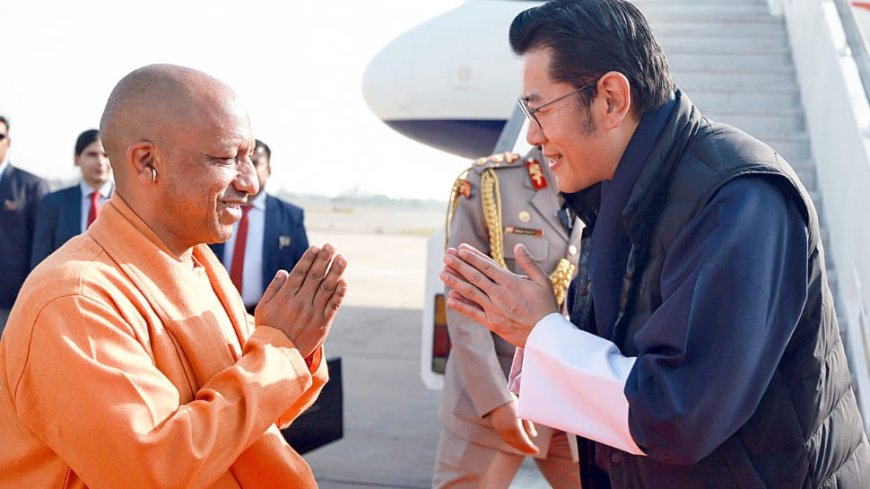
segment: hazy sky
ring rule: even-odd
[[[462,159],[416,143],[392,131],[370,112],[361,95],[361,76],[369,60],[393,38],[429,18],[459,5],[462,0],[353,0],[313,1],[147,0],[19,1],[5,0],[0,3],[0,46],[4,46],[0,71],[0,112],[12,120],[10,161],[43,177],[73,179],[79,175],[72,162],[74,140],[82,130],[98,126],[100,114],[113,85],[130,70],[151,63],[175,63],[203,70],[230,84],[247,104],[256,136],[268,142],[273,150],[273,176],[268,188],[335,196],[357,186],[363,191],[393,196],[445,199],[455,176],[467,163]]]

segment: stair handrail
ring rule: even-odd
[[[870,56],[868,52],[849,0],[833,0],[838,12],[846,39],[847,44],[855,61],[866,99],[870,102]]]

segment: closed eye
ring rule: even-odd
[[[227,165],[235,165],[237,162],[235,156],[215,156],[202,153],[203,158],[218,164]]]

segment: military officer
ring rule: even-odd
[[[535,426],[516,417],[516,398],[507,389],[507,378],[515,348],[478,323],[452,310],[447,311],[447,321],[452,347],[447,363],[440,412],[442,428],[437,451],[433,482],[434,488],[508,488],[526,455],[533,455],[539,470],[554,488],[578,488],[580,484],[573,437],[544,426]],[[501,153],[477,160],[454,184],[447,221],[447,245],[453,248],[465,242],[489,254],[501,265],[515,271],[513,248],[518,243],[523,243],[544,270],[549,271],[558,297],[563,304],[569,282],[576,269],[582,224],[564,207],[554,177],[536,149],[524,157],[514,153]]]

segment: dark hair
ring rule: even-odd
[[[639,116],[664,104],[675,88],[664,52],[653,36],[645,17],[633,4],[625,0],[554,0],[521,12],[511,23],[509,38],[512,49],[518,56],[545,47],[553,51],[548,75],[553,81],[569,83],[578,89],[610,71],[617,71],[626,76],[630,83],[635,113]],[[588,109],[597,91],[594,87],[580,92],[583,101]]]
[[[255,139],[255,146],[254,150],[256,151],[262,147],[270,161],[271,158],[271,150],[269,146],[265,143],[259,139]]]
[[[0,123],[2,123],[5,125],[7,132],[10,128],[8,120],[5,116],[1,115],[0,116]]]
[[[90,129],[81,133],[78,137],[76,141],[75,148],[75,156],[80,156],[83,151],[91,144],[99,140],[100,131],[96,129]]]

